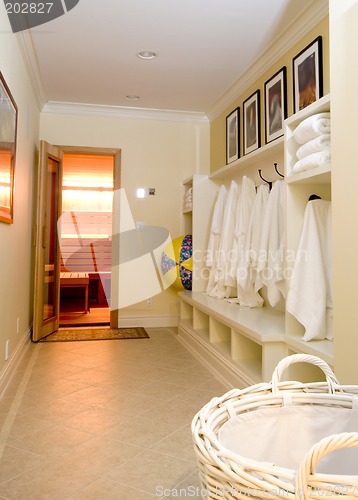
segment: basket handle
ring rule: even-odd
[[[336,496],[348,498],[352,498],[358,495],[357,475],[348,476],[344,476],[344,482],[339,481],[340,476],[332,476],[332,483],[327,482],[327,475],[322,475],[322,482],[311,476],[315,475],[317,462],[326,455],[338,449],[354,447],[358,447],[358,432],[346,433],[335,434],[324,438],[313,446],[307,453],[300,465],[296,482],[296,497],[300,500],[311,500],[316,497],[325,498],[332,496]],[[314,478],[314,483],[310,488],[309,483]]]
[[[279,392],[279,387],[278,387],[283,371],[291,365],[291,364],[303,362],[309,363],[319,367],[324,373],[329,387],[329,392],[333,394],[335,393],[334,384],[340,385],[336,377],[331,369],[327,363],[318,357],[306,354],[295,354],[286,357],[279,362],[275,369],[273,373],[271,382],[272,386],[272,392],[275,393]]]

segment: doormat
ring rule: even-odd
[[[111,340],[134,339],[150,338],[149,336],[143,327],[117,328],[118,329],[102,328],[73,328],[69,329],[65,328],[61,328],[55,332],[41,339],[40,342],[57,342],[80,341],[103,340]]]

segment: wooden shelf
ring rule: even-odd
[[[327,94],[322,97],[305,108],[299,111],[291,116],[285,120],[285,124],[289,127],[295,126],[294,128],[305,119],[309,116],[317,113],[329,111],[330,109],[330,94]]]
[[[216,170],[209,175],[209,179],[213,180],[216,179],[220,179],[228,177],[232,177],[239,172],[244,169],[250,168],[252,166],[257,166],[258,162],[264,162],[266,158],[271,157],[276,154],[281,154],[283,150],[284,137],[280,137],[274,141],[259,148],[251,153],[240,158],[231,163]]]
[[[284,340],[285,330],[285,323],[284,314],[269,307],[257,308],[253,308],[243,307],[225,300],[214,298],[200,292],[195,292],[185,291],[178,294],[181,299],[185,302],[201,309],[201,311],[205,311],[209,316],[214,317],[219,321],[231,328],[240,328],[240,331],[244,332],[247,337],[259,343],[272,342],[278,342]]]
[[[321,183],[330,183],[330,166],[324,166],[305,171],[298,173],[293,173],[293,167],[297,161],[296,153],[299,147],[294,138],[294,131],[301,122],[310,116],[323,112],[328,112],[330,109],[330,96],[325,94],[322,98],[308,106],[289,118],[285,120],[284,128],[285,132],[285,140],[284,144],[285,152],[285,177],[287,183],[299,182],[304,183],[314,182]]]
[[[331,170],[330,166],[324,166],[295,174],[289,175],[286,180],[287,184],[297,183],[308,184],[314,183],[321,184],[331,184]]]

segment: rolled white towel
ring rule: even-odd
[[[331,161],[331,151],[329,150],[327,151],[315,152],[297,161],[293,167],[293,173],[297,173],[326,165],[328,166]]]
[[[324,134],[307,142],[298,148],[296,155],[299,160],[313,153],[318,152],[330,150],[331,144],[331,134]]]
[[[323,112],[311,116],[303,120],[296,128],[293,133],[295,141],[299,144],[303,144],[323,134],[330,133],[331,129],[330,114],[329,112]]]
[[[183,208],[183,210],[192,210],[192,202],[187,202],[189,203],[184,203]]]

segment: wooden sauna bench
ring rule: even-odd
[[[80,211],[76,210],[63,213],[61,217],[61,238],[60,242],[61,258],[61,271],[60,288],[84,288],[86,312],[89,310],[89,302],[94,299],[99,306],[107,306],[106,295],[102,285],[111,276],[112,244],[111,238],[112,230],[112,212],[102,212]],[[76,295],[76,291],[72,290],[67,293]]]
[[[98,305],[105,306],[107,305],[105,294],[102,284],[106,278],[110,280],[111,270],[111,254],[112,242],[106,239],[98,240],[82,238],[82,246],[79,246],[78,239],[68,238],[63,238],[60,245],[61,251],[61,263],[60,288],[84,288],[85,311],[89,311],[89,298],[95,299]]]
[[[84,288],[84,307],[83,309],[85,313],[90,312],[89,301],[89,273],[65,272],[60,272],[60,289],[67,288]]]

